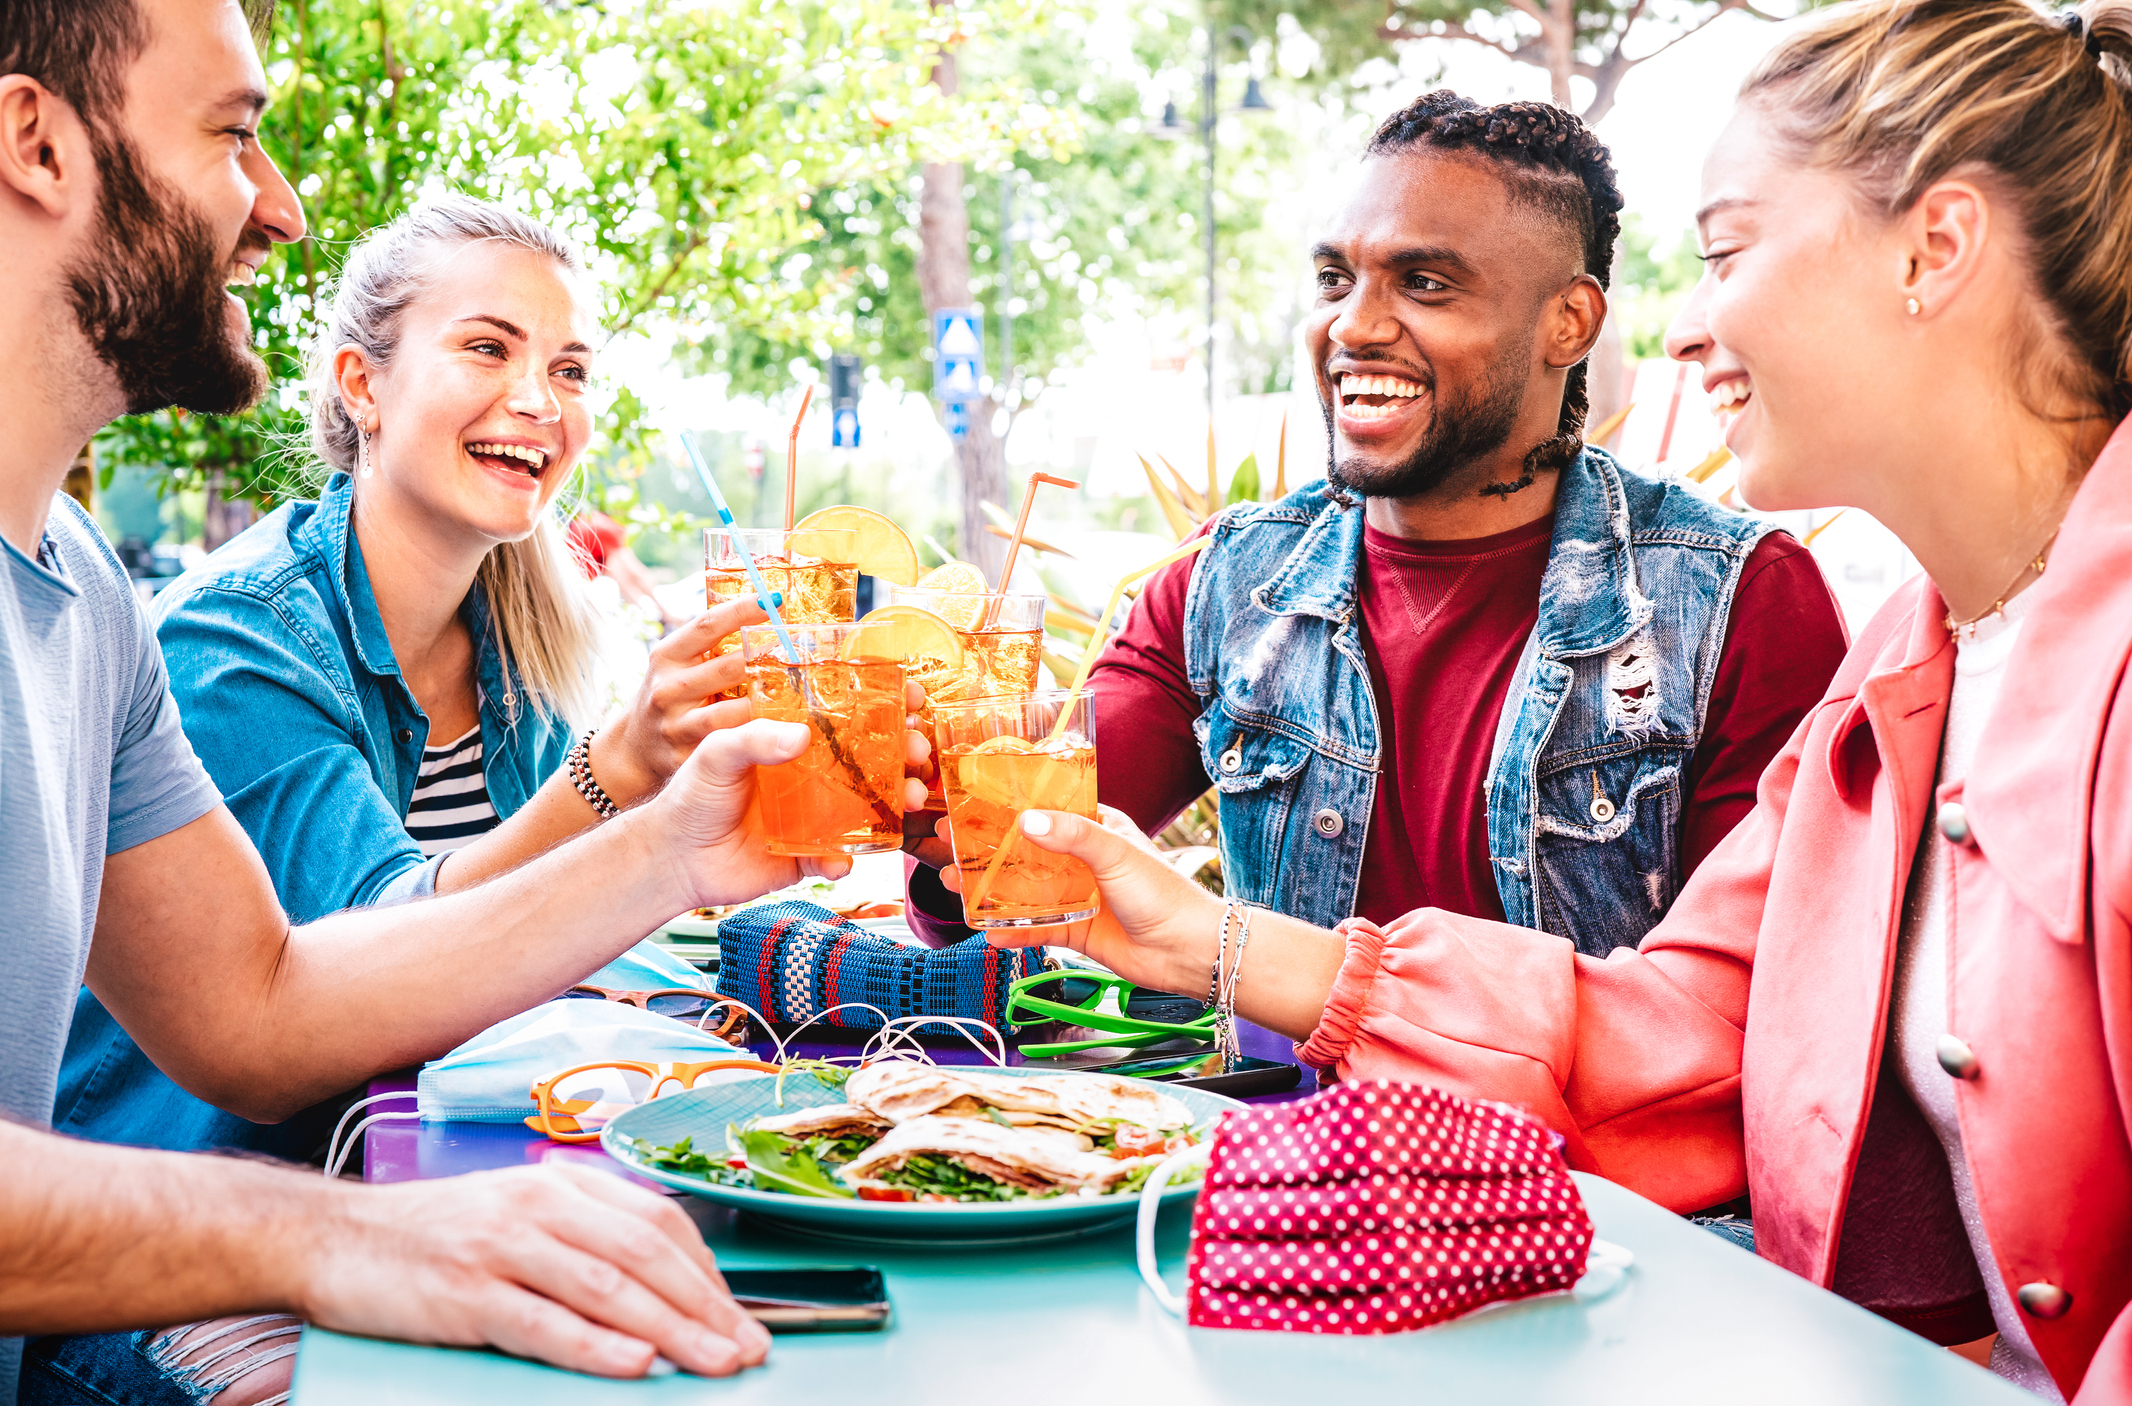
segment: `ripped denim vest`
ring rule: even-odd
[[[1771,524],[1718,507],[1682,486],[1626,470],[1604,451],[1588,448],[1562,474],[1538,614],[1501,712],[1486,788],[1489,855],[1508,921],[1564,935],[1590,956],[1635,943],[1663,916],[1683,884],[1678,841],[1684,793],[1743,565]],[[1225,881],[1231,894],[1328,927],[1352,915],[1380,769],[1379,731],[1354,589],[1364,524],[1361,506],[1343,507],[1320,480],[1271,505],[1245,505],[1223,514],[1189,584],[1184,629],[1189,680],[1203,707],[1194,725],[1203,760],[1220,793]]]

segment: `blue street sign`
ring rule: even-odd
[[[860,443],[860,427],[856,408],[842,407],[834,410],[832,423],[833,447],[858,447]]]
[[[950,405],[980,398],[983,372],[982,320],[979,311],[971,308],[945,308],[936,310],[933,321],[935,360],[935,396]]]
[[[955,400],[946,402],[944,409],[944,425],[953,440],[959,443],[968,437],[970,425],[970,410],[968,401]]]

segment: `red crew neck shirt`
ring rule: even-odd
[[[1491,870],[1483,791],[1497,724],[1525,638],[1535,623],[1553,525],[1552,515],[1500,535],[1459,541],[1408,541],[1366,527],[1357,591],[1379,727],[1382,765],[1357,893],[1356,913],[1380,923],[1426,905],[1500,922],[1505,915]],[[1684,782],[1680,843],[1684,877],[1752,809],[1759,776],[1826,689],[1849,644],[1840,614],[1813,558],[1793,537],[1775,531],[1761,540],[1744,565],[1700,740]],[[1192,557],[1157,574],[1089,679],[1097,699],[1099,796],[1153,834],[1211,786],[1191,727],[1203,707],[1187,683],[1182,631]],[[912,884],[911,921],[935,942],[959,933],[959,907],[930,871],[919,868]]]

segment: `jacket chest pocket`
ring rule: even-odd
[[[1541,781],[1533,857],[1533,882],[1538,926],[1571,938],[1579,950],[1596,957],[1639,940],[1668,909],[1680,890],[1679,843],[1681,759],[1661,752],[1564,767]]]
[[[1221,795],[1243,797],[1283,785],[1303,771],[1312,756],[1310,747],[1291,735],[1236,720],[1219,702],[1196,722],[1203,762]]]

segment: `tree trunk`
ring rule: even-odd
[[[1574,69],[1576,32],[1575,0],[1549,0],[1547,19],[1542,25],[1553,104],[1567,111],[1573,111],[1570,81]]]
[[[249,500],[224,496],[228,480],[225,471],[219,468],[209,472],[203,518],[203,546],[206,551],[212,552],[250,526],[258,517],[256,506]]]
[[[964,187],[964,169],[960,163],[929,163],[923,166],[920,208],[920,248],[917,268],[922,298],[929,318],[941,308],[973,306],[969,261],[969,222]],[[979,505],[988,500],[1008,507],[1003,439],[994,432],[992,422],[1000,403],[990,396],[969,404],[969,434],[955,446],[962,485],[962,507],[959,548],[964,559],[982,568],[994,581],[1004,562],[1004,543],[985,530],[988,519]],[[954,55],[943,50],[936,60],[932,78],[944,94],[953,95],[959,86]]]

